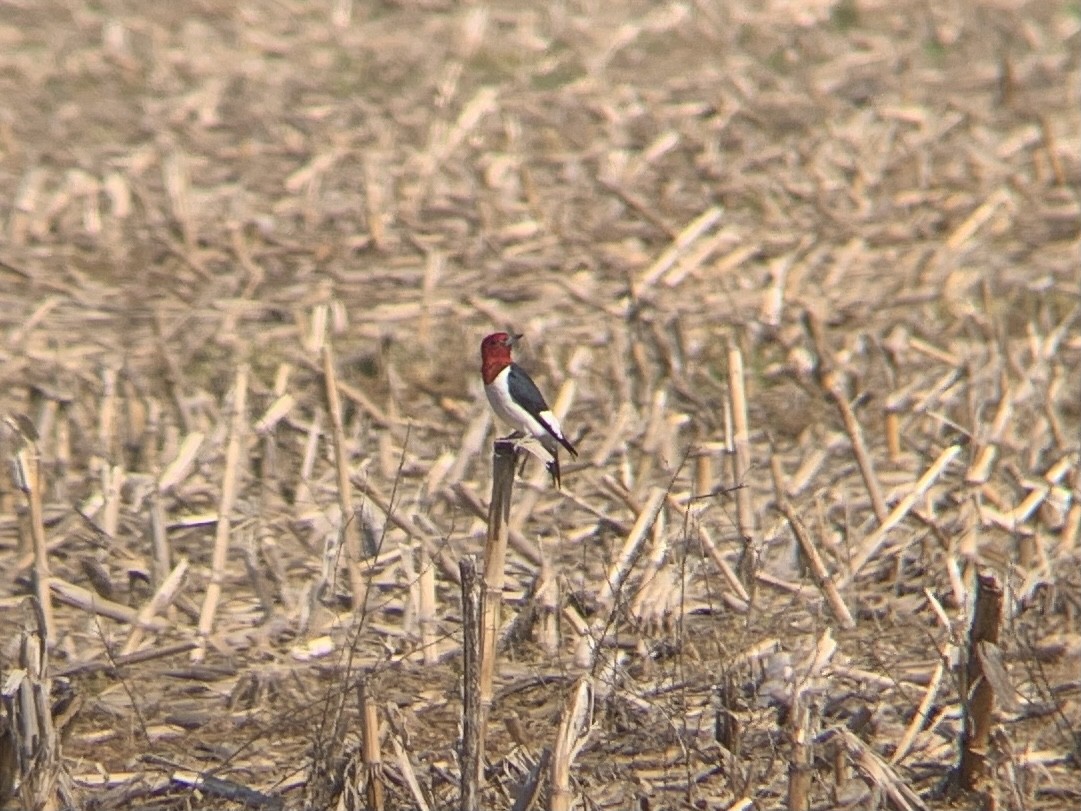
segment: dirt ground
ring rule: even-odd
[[[34,556],[32,499],[5,475],[0,483],[0,681],[20,675],[20,638],[45,622],[61,756],[56,797],[92,809],[364,808],[357,685],[364,680],[380,725],[385,808],[458,807],[462,624],[456,562],[483,554],[495,432],[477,373],[480,338],[508,327],[526,335],[518,357],[547,392],[579,450],[557,492],[532,459],[517,479],[482,808],[512,808],[531,772],[541,774],[536,808],[555,803],[543,766],[570,698],[585,684],[593,704],[569,771],[575,808],[1076,808],[1081,801],[1081,360],[1079,242],[1081,231],[1081,9],[1076,2],[745,2],[467,2],[0,0],[0,451],[5,461],[41,454],[45,556]],[[985,775],[972,792],[958,785],[969,651],[994,685]],[[971,648],[968,630],[980,575],[1004,587],[999,640]],[[327,370],[336,375],[343,429],[335,434]],[[24,808],[35,792],[25,778],[3,807]],[[51,617],[33,611],[36,585],[49,595]],[[0,746],[0,775],[19,767]],[[19,726],[9,699],[0,729]]]

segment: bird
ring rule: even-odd
[[[496,415],[515,430],[508,438],[529,437],[536,439],[552,458],[547,465],[557,489],[562,485],[558,453],[560,445],[573,457],[577,457],[578,451],[563,433],[558,420],[551,410],[537,386],[527,373],[512,360],[511,347],[523,337],[505,332],[496,332],[485,337],[481,344],[481,372],[488,401]]]

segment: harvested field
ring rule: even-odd
[[[225,2],[0,0],[0,448],[14,475],[0,477],[0,808],[459,808],[464,625],[458,561],[484,558],[497,431],[477,374],[482,336],[511,326],[526,335],[518,358],[540,383],[582,454],[565,462],[561,492],[531,457],[514,482],[496,668],[479,808],[533,807],[598,809],[941,808],[1075,809],[1081,801],[1081,271],[1080,10],[1077,3],[860,1],[455,3],[450,0]],[[47,673],[36,671],[36,633],[48,637]],[[362,752],[364,714],[381,758]],[[53,736],[33,708],[51,704]]]

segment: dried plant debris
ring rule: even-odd
[[[1074,5],[1048,2],[517,2],[63,4],[6,2],[0,20],[0,524],[0,808],[460,808],[463,675],[460,560],[474,556],[489,588],[481,635],[495,659],[481,699],[479,776],[469,794],[484,808],[1075,808],[1080,801],[1081,655],[1081,292],[1079,288],[1081,20]],[[525,334],[517,358],[549,393],[581,456],[566,463],[559,492],[534,458],[515,468],[510,513],[490,510],[495,432],[478,376],[480,338],[508,327]],[[505,550],[482,566],[493,512]],[[996,606],[972,633],[976,604]]]

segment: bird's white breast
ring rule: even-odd
[[[548,433],[540,423],[511,397],[508,385],[510,367],[507,367],[494,378],[493,382],[485,386],[485,391],[494,412],[505,422],[514,429],[541,439],[548,437]],[[558,436],[562,434],[558,421],[550,411],[543,411],[541,416]]]

